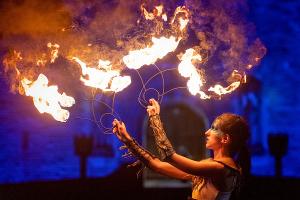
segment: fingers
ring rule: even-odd
[[[159,108],[159,103],[155,100],[152,101],[153,106],[156,106],[154,107]]]
[[[159,107],[159,103],[154,99],[152,98],[150,99],[149,100],[149,104],[156,107]]]
[[[113,133],[117,133],[119,131],[120,127],[121,124],[119,123],[121,122],[116,119],[114,119],[112,123],[113,127]]]
[[[150,99],[149,100],[150,105],[152,105],[158,102],[153,98],[152,98]]]

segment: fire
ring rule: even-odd
[[[123,61],[128,68],[133,69],[138,69],[145,65],[150,65],[155,63],[159,59],[161,59],[169,53],[175,51],[179,43],[182,39],[182,35],[185,28],[186,28],[189,21],[188,16],[189,16],[188,11],[184,6],[177,8],[172,19],[170,23],[173,32],[177,33],[177,36],[172,35],[167,37],[161,36],[163,37],[152,37],[152,44],[143,49],[129,51],[128,55],[123,57]],[[146,20],[154,20],[155,18],[160,17],[165,21],[167,21],[168,17],[163,11],[163,5],[156,6],[152,13],[149,13],[144,7],[142,4],[141,9]]]
[[[170,24],[174,24],[174,23],[178,16],[178,21],[180,26],[179,28],[182,32],[187,25],[189,21],[189,10],[184,6],[180,6],[178,7],[177,7],[174,13],[174,15],[170,23]]]
[[[233,70],[232,74],[231,74],[230,78],[237,80],[233,82],[228,86],[224,88],[224,87],[218,84],[217,84],[214,86],[209,88],[208,91],[214,92],[215,93],[220,96],[226,94],[230,93],[237,89],[240,85],[241,83],[245,83],[246,81],[246,75],[241,75],[237,70]]]
[[[148,12],[144,6],[144,4],[141,5],[141,10],[146,20],[153,20],[157,17],[161,17],[164,21],[167,21],[167,17],[166,13],[163,13],[163,5],[155,6],[155,8],[154,8],[152,13]]]
[[[55,120],[62,122],[66,122],[69,117],[69,111],[65,110],[60,107],[71,107],[75,102],[74,98],[70,96],[68,96],[64,93],[60,94],[58,91],[58,87],[54,85],[52,86],[48,86],[48,80],[46,76],[42,74],[40,74],[37,80],[33,82],[25,78],[21,79],[21,83],[25,91],[26,96],[30,96],[34,98],[33,99],[34,104],[40,113],[48,113],[52,115]]]
[[[57,44],[52,44],[50,41],[47,45],[47,47],[51,49],[51,63],[54,63],[56,59],[58,56],[58,50],[60,46]]]
[[[147,65],[154,64],[157,60],[162,58],[167,54],[170,52],[174,51],[177,47],[181,39],[177,40],[174,36],[172,36],[168,38],[164,37],[158,38],[153,37],[152,39],[153,45],[149,47],[143,49],[130,51],[129,54],[123,57],[123,61],[129,69],[138,69],[142,67],[143,65]]]
[[[202,61],[201,55],[197,54],[194,49],[190,48],[183,54],[181,58],[180,57],[181,62],[178,66],[178,70],[181,75],[186,78],[189,78],[188,82],[187,80],[187,85],[188,89],[192,95],[196,95],[199,94],[201,99],[210,99],[212,95],[208,95],[203,91],[201,91],[201,88],[204,84],[204,79],[202,74],[196,68],[193,63]],[[241,82],[246,82],[246,76],[244,73],[243,77],[237,70],[234,70],[231,75],[232,80],[233,79],[237,81],[232,82],[229,86],[225,87],[219,84],[212,86],[208,89],[209,92],[213,92],[219,96],[230,93],[237,89],[240,86]]]
[[[181,75],[186,78],[189,78],[188,82],[187,80],[187,85],[189,90],[192,95],[196,95],[199,94],[201,99],[209,99],[210,97],[202,91],[201,90],[202,85],[203,87],[204,82],[203,78],[196,68],[193,64],[193,62],[198,62],[202,61],[201,55],[197,54],[194,49],[190,48],[184,53],[180,59],[182,61],[178,66],[178,70]]]
[[[208,91],[210,91],[214,92],[220,96],[226,94],[230,93],[239,87],[240,83],[240,81],[236,81],[238,82],[234,82],[230,84],[230,85],[225,88],[222,86],[218,84],[217,84],[214,86],[209,88]]]
[[[88,67],[87,67],[86,63],[85,63],[78,58],[73,56],[73,60],[77,62],[81,67],[82,71],[82,75],[80,79],[86,86],[97,88],[102,90],[103,91],[110,91],[117,92],[121,91],[129,85],[131,84],[131,78],[128,76],[120,76],[120,71],[118,70],[112,70],[112,66],[110,62],[111,61],[104,61],[100,59],[97,68],[99,69]],[[84,78],[87,76],[89,78]]]

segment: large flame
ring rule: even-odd
[[[78,58],[73,56],[73,60],[77,62],[81,67],[82,71],[82,75],[80,79],[86,86],[97,88],[102,90],[103,91],[110,91],[117,92],[121,91],[129,85],[131,84],[131,78],[128,76],[120,76],[120,71],[118,70],[112,70],[112,66],[110,62],[111,61],[107,61],[99,60],[98,69],[89,67],[87,67],[86,63],[85,63]]]
[[[164,37],[158,38],[153,37],[152,39],[153,45],[149,47],[143,49],[130,51],[129,54],[123,57],[123,61],[129,69],[138,69],[144,65],[147,65],[154,64],[157,60],[162,58],[170,52],[174,51],[177,47],[180,41],[180,39],[177,40],[174,36],[172,36],[168,38]]]
[[[21,80],[21,82],[27,96],[29,96],[33,97],[33,100],[34,104],[40,113],[47,113],[51,114],[54,118],[55,120],[63,122],[66,122],[69,117],[69,111],[65,110],[60,107],[71,107],[75,102],[74,98],[70,96],[68,96],[64,93],[60,94],[58,91],[58,87],[56,86],[48,86],[48,80],[46,76],[42,74],[40,74],[37,80],[33,82],[25,78]]]
[[[123,57],[123,61],[128,68],[133,69],[138,69],[145,65],[150,65],[155,63],[159,59],[161,59],[169,53],[175,51],[179,43],[182,40],[182,36],[187,26],[189,20],[188,18],[189,14],[187,9],[183,6],[184,7],[177,7],[173,17],[170,22],[171,27],[173,32],[178,35],[172,35],[167,37],[161,36],[163,37],[152,37],[152,44],[143,49],[129,51],[128,55]],[[149,13],[142,4],[141,9],[144,15],[145,19],[149,20],[153,20],[157,18],[161,18],[165,21],[167,21],[167,17],[163,10],[163,5],[156,6],[152,13]]]
[[[201,55],[197,54],[194,49],[190,48],[183,54],[181,58],[180,57],[181,62],[178,66],[178,70],[181,75],[186,78],[190,78],[187,82],[187,86],[189,90],[192,95],[196,95],[199,94],[201,99],[206,99],[210,98],[209,96],[202,91],[201,90],[202,85],[203,87],[204,81],[202,76],[200,73],[193,64],[193,62],[199,62],[202,60]]]
[[[180,59],[181,61],[179,65],[178,66],[178,70],[181,75],[186,78],[189,78],[188,82],[187,80],[187,85],[188,89],[192,95],[196,95],[199,94],[201,99],[210,99],[211,95],[206,94],[205,92],[201,90],[201,88],[204,84],[204,79],[202,73],[201,74],[194,65],[194,63],[203,61],[202,60],[201,55],[198,54],[194,49],[190,48],[182,55]],[[233,82],[228,86],[226,88],[219,84],[212,86],[208,89],[209,92],[213,92],[219,96],[230,93],[237,89],[240,86],[241,82],[246,82],[246,74],[242,75],[236,70],[234,70],[231,75],[231,78],[237,80]]]

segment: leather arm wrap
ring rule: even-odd
[[[175,153],[175,151],[166,135],[159,115],[154,115],[149,117],[149,124],[152,129],[153,134],[158,152],[161,160],[164,160],[170,156]]]
[[[156,158],[155,156],[138,144],[136,140],[133,139],[125,143],[126,146],[131,153],[146,166],[149,167],[149,165],[150,161]]]

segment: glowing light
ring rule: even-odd
[[[237,81],[230,84],[230,85],[224,88],[224,87],[218,84],[217,84],[214,86],[209,88],[208,91],[211,91],[219,95],[219,96],[230,93],[239,87],[240,83],[240,81]]]
[[[214,92],[216,94],[220,96],[226,94],[230,93],[237,89],[240,85],[242,83],[246,83],[246,77],[245,72],[242,76],[237,70],[233,70],[233,71],[230,76],[230,80],[231,79],[237,80],[233,82],[229,85],[230,86],[224,87],[219,84],[217,84],[214,86],[209,88],[208,91]]]
[[[147,47],[143,49],[130,51],[129,54],[123,57],[123,61],[129,69],[138,69],[144,65],[147,65],[154,64],[157,60],[162,58],[170,52],[174,51],[177,47],[180,41],[180,39],[177,40],[174,36],[172,36],[168,38],[164,37],[158,38],[153,37],[152,39],[153,45],[149,47]]]
[[[188,19],[179,18],[180,26],[180,30],[182,31],[187,25],[189,21]]]
[[[47,45],[47,47],[51,49],[51,63],[54,63],[56,59],[58,56],[58,50],[60,46],[57,44],[52,44],[50,41]]]
[[[46,76],[42,74],[40,74],[37,80],[33,82],[25,78],[21,80],[21,83],[24,89],[27,96],[29,96],[33,97],[33,101],[35,106],[41,114],[42,113],[48,113],[52,115],[55,120],[62,122],[66,122],[69,117],[69,111],[65,110],[60,107],[71,107],[75,102],[74,98],[70,96],[68,96],[64,93],[60,94],[58,91],[58,87],[54,85],[55,86],[48,86],[48,80]]]
[[[121,91],[129,85],[131,84],[131,78],[128,76],[120,76],[120,71],[118,70],[112,70],[112,67],[110,61],[107,61],[99,60],[98,69],[89,67],[87,67],[86,63],[85,63],[78,58],[73,56],[73,60],[77,62],[81,67],[82,71],[82,75],[80,79],[85,85],[91,87],[100,89],[103,91],[110,91],[117,92]]]
[[[189,78],[188,82],[187,80],[187,85],[188,89],[192,95],[196,95],[199,94],[201,99],[209,99],[210,97],[202,91],[201,92],[201,88],[203,85],[203,79],[201,75],[193,64],[193,62],[199,62],[202,60],[201,55],[197,54],[194,49],[190,48],[184,53],[180,59],[181,61],[179,65],[178,66],[178,70],[181,75],[186,78]]]
[[[141,8],[142,12],[146,20],[153,20],[157,17],[161,17],[165,22],[166,20],[166,15],[167,14],[163,13],[163,5],[156,6],[152,13],[148,12],[145,8],[143,4],[142,3]]]

